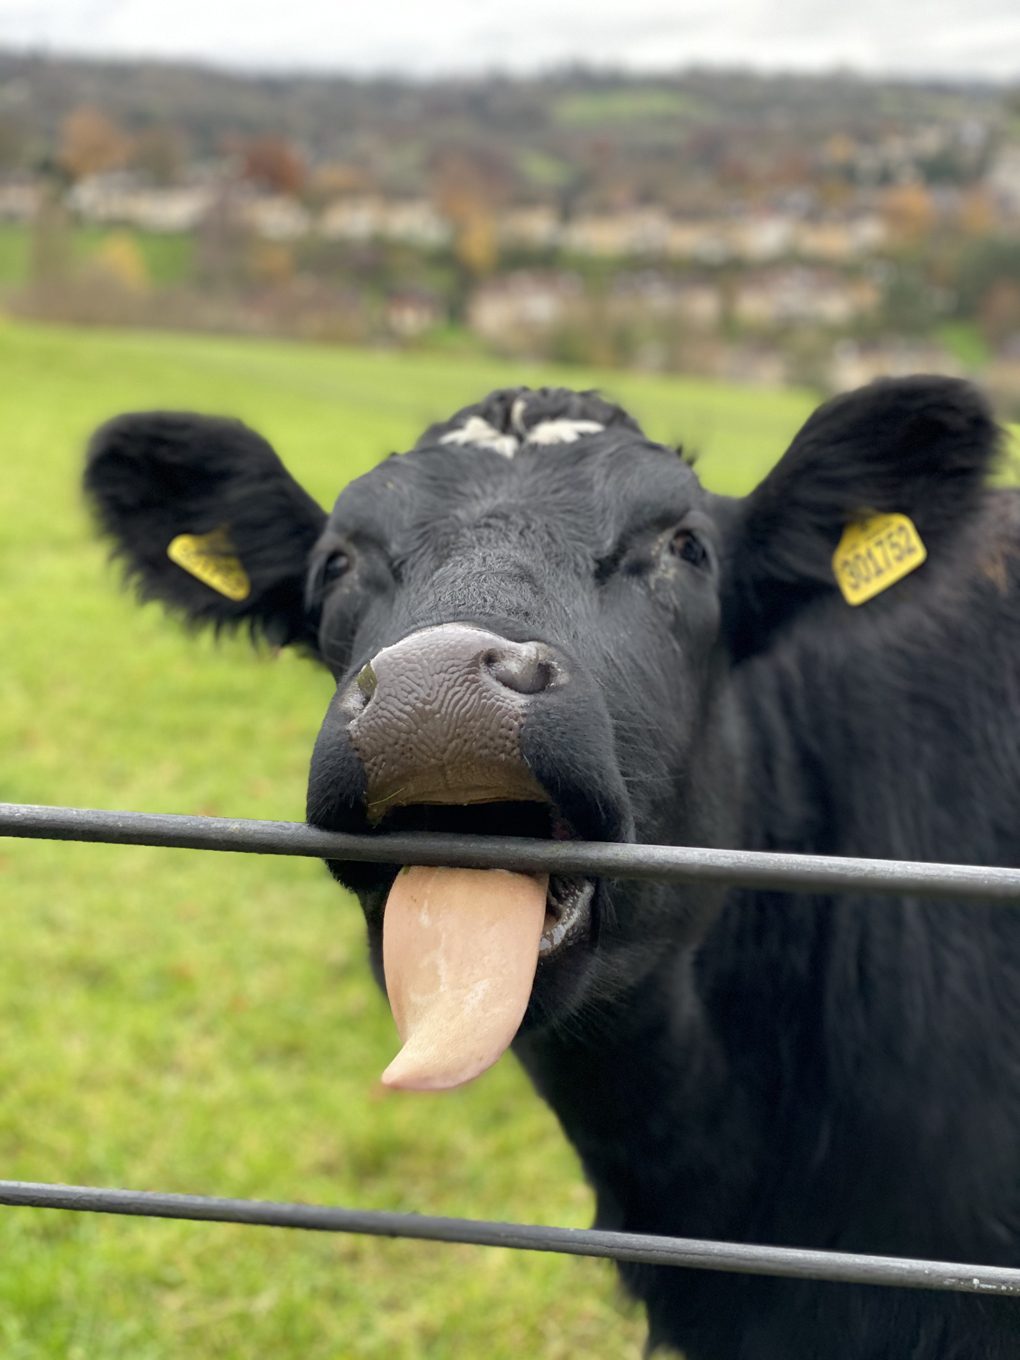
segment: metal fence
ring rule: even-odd
[[[663,846],[559,842],[511,838],[414,833],[365,837],[325,832],[300,824],[11,804],[0,804],[0,836],[316,857],[341,861],[499,868],[624,879],[712,883],[770,890],[820,893],[847,892],[977,900],[1020,906],[1020,869]],[[1020,1295],[1020,1269],[595,1230],[581,1230],[318,1206],[0,1180],[0,1205],[232,1223],[409,1238],[561,1253],[739,1273],[1000,1295]]]

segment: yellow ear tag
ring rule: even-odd
[[[232,600],[241,602],[251,594],[250,580],[225,531],[218,529],[203,535],[181,534],[172,540],[167,549],[167,557],[206,585]]]
[[[850,605],[855,606],[870,600],[917,568],[926,560],[927,552],[915,526],[908,516],[896,513],[874,515],[846,526],[832,560],[833,571],[843,596]]]

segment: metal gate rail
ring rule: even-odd
[[[30,1207],[386,1236],[548,1252],[737,1273],[1001,1295],[1020,1295],[1020,1270],[858,1254],[594,1230],[574,1229],[311,1205],[6,1181],[0,1181],[0,1205]]]
[[[778,891],[906,895],[1020,905],[1019,869],[649,845],[545,841],[520,838],[430,834],[350,835],[326,832],[301,824],[0,803],[0,836],[286,855],[380,863],[490,867],[614,878],[719,884]],[[581,1230],[331,1207],[0,1180],[0,1205],[344,1232],[514,1248],[748,1274],[1001,1295],[1020,1295],[1020,1269],[595,1230]]]
[[[524,838],[415,833],[355,835],[322,831],[307,824],[0,803],[0,836],[5,836],[299,856],[376,863],[510,868],[524,871],[694,883],[713,883],[780,891],[924,896],[1020,904],[1020,869],[888,860],[652,845],[537,840]]]

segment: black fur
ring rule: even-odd
[[[846,524],[867,511],[898,511],[912,517],[925,544],[938,549],[947,534],[952,536],[975,508],[996,440],[992,418],[980,394],[962,380],[917,378],[877,382],[867,389],[836,398],[812,414],[781,461],[744,502],[734,546],[727,591],[727,610],[738,656],[759,649],[800,604],[818,594],[836,591],[830,560]]]
[[[84,484],[104,532],[110,535],[143,599],[157,598],[198,624],[210,623],[219,628],[244,624],[277,646],[298,642],[314,645],[314,629],[310,628],[303,601],[307,558],[325,522],[325,513],[295,482],[266,441],[239,421],[173,412],[125,414],[104,425],[91,439]],[[245,601],[231,601],[169,560],[166,547],[178,534],[205,534],[223,527],[250,579],[253,593]]]
[[[646,440],[632,419],[590,394],[512,389],[429,429],[411,454],[392,459],[344,491],[308,560],[307,633],[341,682],[386,644],[428,624],[463,619],[559,648],[579,682],[536,704],[521,737],[526,756],[566,818],[587,836],[971,863],[1020,864],[1020,496],[986,487],[999,436],[982,400],[970,386],[937,377],[877,384],[820,408],[761,487],[742,501],[707,495],[677,455]],[[601,883],[589,934],[542,964],[515,1050],[575,1145],[597,1194],[599,1224],[625,1229],[1020,1266],[1020,915],[1002,906]],[[1020,1355],[1020,1303],[1009,1299],[822,1284],[628,1265],[621,1273],[648,1310],[651,1346],[680,1346],[691,1360],[1003,1360]],[[830,557],[846,522],[866,510],[908,512],[929,549],[924,566],[867,604],[852,610],[835,589]],[[364,777],[333,703],[313,755],[308,818],[321,826],[364,829]],[[541,419],[595,420],[605,428],[570,444],[502,453],[442,442],[473,414],[521,440]],[[151,500],[140,485],[114,514],[95,480],[103,517],[138,563],[159,560],[131,506]],[[361,895],[377,969],[381,913],[392,870],[333,866]],[[331,582],[322,567],[340,552],[347,569]],[[221,521],[222,480],[214,506],[196,529]],[[281,542],[294,543],[294,519],[283,516]],[[470,827],[486,830],[485,808],[472,810]]]

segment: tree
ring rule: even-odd
[[[998,217],[994,200],[987,192],[980,188],[975,188],[964,194],[961,200],[959,212],[959,224],[962,231],[967,237],[983,238],[991,235],[997,224]]]
[[[434,196],[443,215],[453,224],[455,232],[455,254],[468,273],[476,277],[491,272],[498,260],[495,209],[508,199],[512,191],[512,177],[503,159],[490,151],[451,150],[440,153],[433,165]]]
[[[902,242],[917,242],[927,235],[934,225],[936,214],[934,202],[922,183],[902,184],[886,192],[882,204],[882,212],[893,238]]]
[[[141,293],[148,289],[150,282],[148,270],[144,257],[134,235],[127,231],[118,231],[107,237],[93,257],[92,264],[99,275],[113,281],[128,292]]]
[[[303,188],[306,176],[305,159],[293,144],[280,137],[264,136],[248,142],[243,149],[243,177],[269,192],[286,195],[298,195]]]
[[[73,179],[78,180],[125,166],[132,152],[132,140],[119,125],[98,107],[90,105],[81,105],[63,121],[61,128],[61,145],[58,157],[59,164]]]

